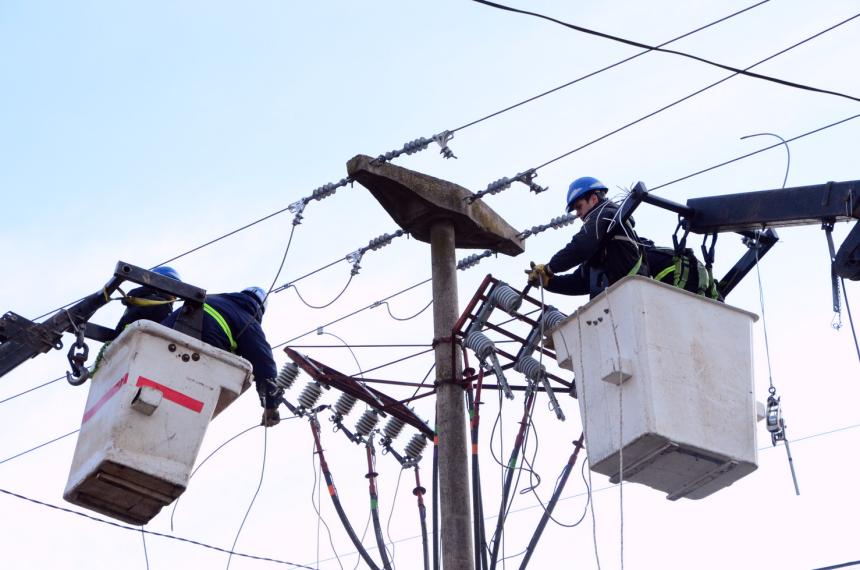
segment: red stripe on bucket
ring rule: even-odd
[[[128,377],[127,373],[115,383],[90,409],[85,411],[82,420],[82,425],[88,421],[108,400],[114,396],[127,381]]]
[[[202,411],[204,404],[200,401],[147,378],[139,376],[136,383],[137,387],[145,386],[154,388],[162,392],[164,398],[186,408],[198,413]]]

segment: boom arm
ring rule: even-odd
[[[79,325],[88,322],[95,312],[110,301],[110,296],[126,280],[158,290],[185,300],[186,304],[182,317],[177,324],[177,330],[199,338],[202,321],[202,306],[206,296],[205,290],[121,261],[116,266],[113,276],[100,290],[84,298],[69,308],[59,310],[42,323],[35,323],[11,311],[0,317],[0,378],[27,360],[52,349],[62,349],[62,333],[75,331]],[[88,324],[85,333],[88,338],[103,342],[112,340],[115,335],[113,330],[94,324]]]
[[[685,229],[694,233],[706,235],[732,231],[740,233],[751,248],[719,282],[718,288],[723,296],[727,295],[777,241],[778,237],[773,228],[799,225],[820,224],[860,219],[860,181],[847,181],[771,190],[740,193],[691,199],[684,205],[651,195],[641,181],[637,184],[621,208],[621,219],[626,220],[643,201],[678,214]],[[835,275],[852,280],[860,280],[860,224],[856,224],[836,254],[833,268]]]

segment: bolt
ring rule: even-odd
[[[169,343],[168,350],[171,352],[175,352],[177,347],[176,346],[175,344],[171,343],[170,345]]]
[[[603,310],[604,314],[608,314],[609,312],[609,310],[610,309],[606,308]]]
[[[197,352],[193,353],[191,357],[195,362],[200,360],[200,356]]]
[[[598,317],[598,322],[602,322],[603,318],[602,317]]]
[[[186,353],[187,354],[183,354],[181,358],[182,358],[183,362],[188,362],[190,359],[189,355]]]

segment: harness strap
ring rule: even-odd
[[[229,342],[231,352],[236,352],[237,344],[233,338],[231,330],[228,324],[222,315],[215,310],[211,305],[204,303],[203,308],[205,313],[214,319],[224,332]]]

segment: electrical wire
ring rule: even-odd
[[[321,492],[319,482],[321,482],[320,472],[321,467],[316,461],[315,446],[312,450],[312,465],[314,477],[313,481],[311,497],[312,501],[312,506],[318,517],[317,528],[317,555],[316,566],[319,567],[320,560],[319,557],[319,534],[320,522],[324,526],[328,535],[330,545],[340,568],[343,570],[343,565],[339,556],[334,546],[333,539],[330,528],[321,515]],[[362,559],[358,557],[359,562]],[[363,541],[364,535],[361,536]]]
[[[842,124],[858,118],[860,114],[855,114],[834,122],[801,134],[785,140],[784,142],[776,143],[749,153],[744,154],[731,159],[667,182],[651,188],[652,192],[705,173],[730,164],[750,157],[785,144],[828,129]]]
[[[654,46],[593,30],[572,24],[538,13],[518,9],[486,0],[472,0],[472,1],[499,9],[520,14],[528,15],[547,20],[582,33],[599,37],[650,51],[655,51],[679,56],[690,59],[739,74],[793,88],[819,93],[832,95],[859,102],[860,98],[843,93],[819,88],[793,82],[770,76],[748,72],[749,68],[741,69],[730,66],[688,53]],[[859,13],[842,22],[844,23],[860,16]]]
[[[227,553],[238,557],[281,564],[309,570],[315,570],[314,568],[300,564],[283,560],[237,552],[193,540],[135,527],[124,525],[87,514],[32,498],[4,489],[0,488],[0,493],[48,508],[79,516],[99,523],[134,532],[140,532],[150,535],[186,543],[223,553]]]
[[[149,570],[150,566],[149,565],[149,561],[146,543],[145,533],[143,532],[144,528],[142,524],[140,527],[143,549],[144,557],[145,561],[146,569]]]
[[[413,315],[408,317],[402,318],[396,316],[391,312],[389,303],[385,302],[383,304],[385,305],[389,315],[393,319],[399,321],[407,321],[417,317],[429,308],[433,303],[432,298],[423,308]]]
[[[315,309],[322,309],[328,307],[334,303],[342,296],[349,286],[353,280],[354,274],[351,273],[349,278],[346,284],[340,292],[329,302],[319,306],[308,303],[302,296],[299,291],[297,287],[292,287],[298,297],[302,302],[304,304],[310,308]]]
[[[846,308],[848,315],[856,352],[857,352],[858,360],[860,360],[860,344],[858,344],[858,339],[856,331],[854,324],[845,286],[844,278],[840,278],[842,289],[843,298],[845,302]]]
[[[394,568],[395,542],[391,537],[390,526],[395,508],[404,468],[400,468],[393,495],[388,519],[386,525],[386,534],[388,539],[388,543],[391,547],[390,554],[391,563]]]
[[[558,91],[630,61],[648,53],[654,50],[650,49],[646,50],[579,77],[559,86],[509,106],[478,119],[465,124],[450,131],[454,133],[467,128],[531,102]],[[771,0],[764,0],[740,10],[662,43],[656,47],[661,47],[675,42],[713,26],[769,2]]]
[[[70,432],[47,441],[25,451],[16,454],[7,458],[0,460],[0,465],[12,460],[20,457],[37,450],[50,444],[61,440],[80,431],[80,428],[79,428]]]
[[[325,334],[331,336],[335,338],[339,341],[348,349],[354,360],[356,364],[359,371],[359,376],[363,377],[364,375],[362,368],[358,360],[356,355],[351,346],[347,343],[340,337],[334,334],[327,331],[323,331],[319,334]]]
[[[727,81],[743,72],[737,71],[732,74],[723,78],[653,111],[571,150],[549,160],[534,168],[535,171],[539,170],[624,130],[658,114]],[[745,69],[751,69],[760,65],[832,30],[860,16],[859,14],[852,17],[802,40],[751,65]]]
[[[264,428],[263,447],[263,454],[259,482],[249,505],[242,520],[231,547],[231,554],[229,555],[226,568],[229,570],[231,559],[232,561],[232,552],[235,548],[245,523],[257,498],[263,483],[265,472],[267,449],[267,441],[268,427]]]
[[[243,430],[222,443],[218,446],[201,461],[194,469],[189,476],[189,482],[201,467],[211,458],[228,444],[250,431],[261,426],[259,423]],[[172,533],[174,530],[174,516],[182,495],[181,495],[174,500],[170,516],[170,529]],[[283,418],[287,420],[292,418]]]

